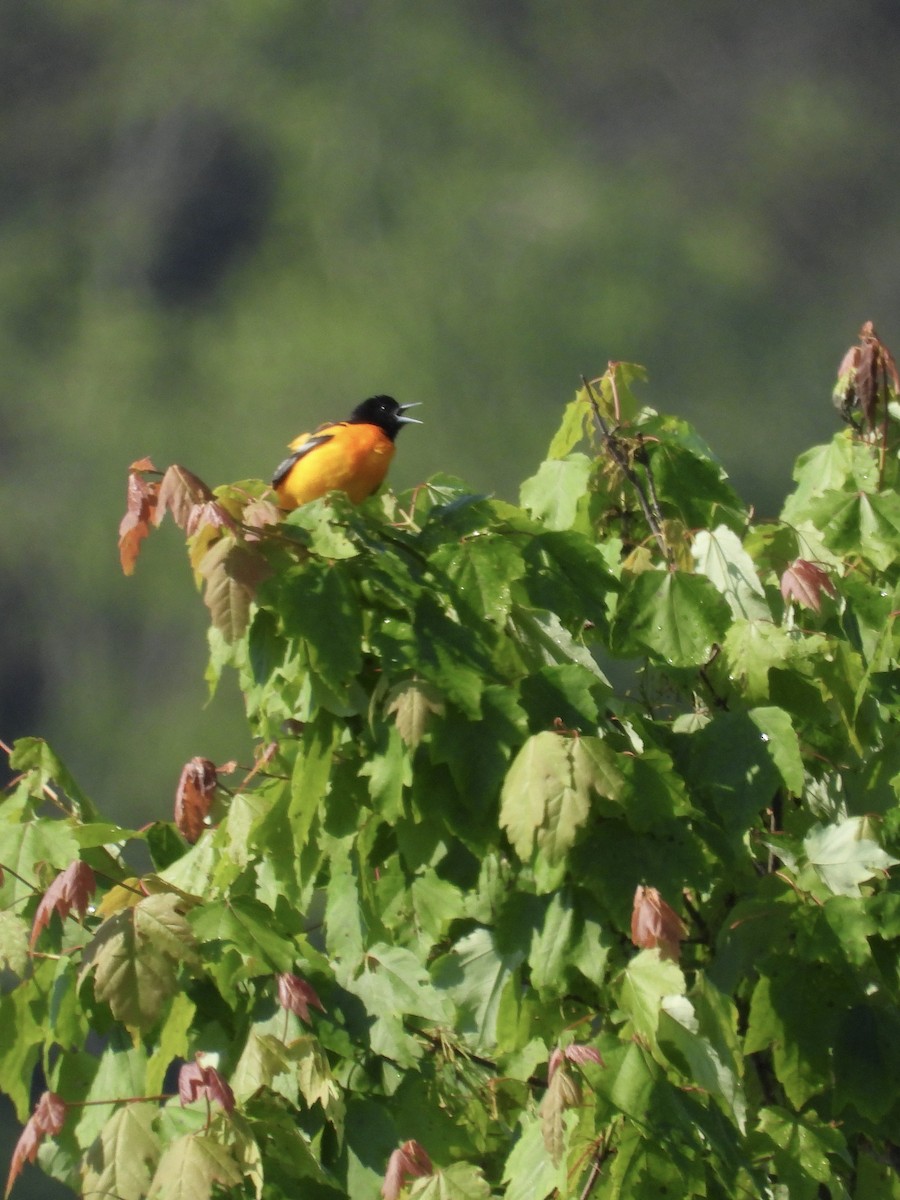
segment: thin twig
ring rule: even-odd
[[[607,450],[611,457],[635,491],[646,521],[658,544],[667,563],[671,563],[671,554],[662,531],[661,523],[657,520],[640,479],[628,461],[627,455],[623,451],[604,418],[601,411],[591,383],[582,375],[582,382],[587,392],[594,414],[595,419],[602,435]]]

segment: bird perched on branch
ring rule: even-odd
[[[345,421],[323,424],[312,434],[301,434],[289,444],[293,453],[276,468],[272,483],[282,509],[289,510],[334,490],[344,491],[353,503],[360,503],[375,492],[384,480],[395,451],[394,440],[404,424],[422,422],[404,414],[413,404],[402,405],[390,396],[380,395],[369,398],[357,406]]]

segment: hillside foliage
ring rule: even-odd
[[[797,461],[794,489],[777,521],[756,520],[693,428],[643,405],[642,371],[622,363],[580,386],[538,471],[524,483],[516,506],[440,476],[401,496],[388,491],[356,508],[335,493],[281,518],[258,481],[211,489],[184,468],[133,464],[120,547],[131,572],[144,538],[167,515],[185,531],[191,564],[211,615],[209,681],[237,671],[257,752],[254,763],[186,763],[164,817],[137,831],[109,823],[42,739],[20,739],[10,757],[18,778],[0,806],[0,957],[6,962],[0,1083],[25,1123],[7,1188],[30,1160],[86,1197],[408,1198],[642,1200],[670,1197],[900,1198],[900,886],[900,742],[896,727],[900,518],[894,361],[868,324],[844,362],[835,397],[846,425]]]

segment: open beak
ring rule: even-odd
[[[423,422],[416,418],[403,415],[409,408],[418,406],[423,402],[413,402],[400,406],[400,415],[396,418],[399,423],[415,423],[422,424]]]

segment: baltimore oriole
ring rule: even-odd
[[[313,434],[301,434],[289,444],[293,453],[276,468],[272,483],[282,509],[289,510],[334,490],[344,491],[354,503],[359,503],[375,492],[384,479],[395,451],[394,440],[404,424],[422,422],[402,414],[414,404],[400,405],[392,396],[380,395],[369,398],[357,406],[346,421],[322,424]]]

